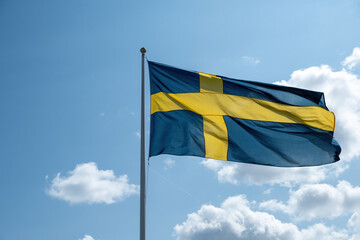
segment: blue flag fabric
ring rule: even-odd
[[[323,93],[301,89],[257,82],[240,80],[199,72],[187,71],[162,64],[149,61],[151,101],[150,157],[162,154],[195,156],[214,159],[283,167],[313,166],[327,164],[338,161],[341,148],[333,137],[335,126],[335,115],[327,109]]]

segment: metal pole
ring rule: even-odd
[[[145,116],[144,112],[145,102],[144,90],[145,86],[145,57],[146,49],[141,47],[140,51],[142,55],[142,63],[141,84],[141,138],[140,165],[141,165],[140,170],[140,240],[145,240],[145,203],[146,205],[145,197],[146,199],[145,192],[145,186],[146,188],[145,181],[145,125],[144,120]]]

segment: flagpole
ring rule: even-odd
[[[145,93],[144,95],[145,89],[145,56],[146,50],[143,46],[140,50],[140,51],[142,55],[142,62],[141,85],[141,148],[140,155],[141,153],[140,160],[140,214],[140,240],[145,240],[145,203],[146,205],[145,198],[146,198],[145,193],[145,186],[146,188],[145,181],[145,125],[144,121],[145,115],[144,111],[145,103]]]

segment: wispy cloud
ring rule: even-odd
[[[273,189],[271,188],[270,188],[266,190],[262,193],[266,195],[271,194],[271,193]]]
[[[167,169],[172,168],[175,164],[175,160],[174,160],[170,158],[166,158],[164,161],[164,163],[165,167],[163,168]]]
[[[360,236],[360,213],[358,212],[354,212],[348,221],[347,226],[348,224],[348,227],[352,229],[357,233],[359,234],[359,238]]]
[[[68,177],[62,177],[60,173],[53,179],[47,193],[51,196],[68,202],[72,204],[83,203],[93,204],[94,203],[103,203],[110,204],[124,199],[139,192],[139,186],[133,184],[129,184],[127,175],[122,175],[117,178],[112,170],[99,170],[94,162],[85,163],[77,165],[74,170],[68,172]]]
[[[243,56],[242,59],[243,61],[249,64],[256,65],[260,63],[260,60],[258,58],[246,56]]]
[[[137,131],[134,133],[136,137],[140,139],[141,137],[140,131]]]
[[[346,68],[350,70],[354,70],[360,63],[360,49],[359,47],[355,47],[357,48],[354,48],[352,54],[350,56],[346,57],[344,61],[343,60],[342,65]]]

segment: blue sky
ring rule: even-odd
[[[360,3],[354,0],[286,1],[204,1],[113,1],[109,0],[19,1],[1,0],[0,5],[0,186],[0,240],[29,239],[90,240],[137,239],[139,235],[139,194],[140,64],[140,47],[147,47],[147,59],[182,68],[233,77],[307,88],[325,92],[327,105],[337,116],[336,135],[343,149],[341,162],[329,166],[291,170],[222,162],[190,157],[159,156],[151,159],[148,178],[147,235],[148,240],[241,239],[360,239],[360,157],[360,76]],[[149,117],[149,103],[146,108]]]

